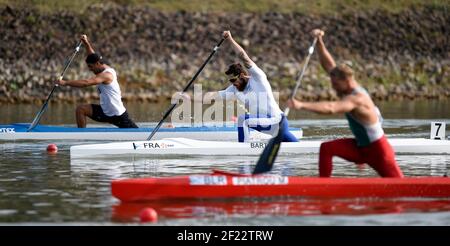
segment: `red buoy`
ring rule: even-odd
[[[153,222],[157,222],[158,218],[157,212],[152,208],[146,208],[142,210],[140,214],[140,222],[142,223]]]
[[[47,147],[47,152],[50,153],[56,153],[58,150],[57,146],[54,144],[49,144]]]

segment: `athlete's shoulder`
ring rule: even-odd
[[[96,75],[98,77],[103,79],[103,83],[107,83],[105,84],[111,83],[114,79],[114,75],[112,71],[105,70],[107,71],[104,71]]]
[[[369,98],[366,94],[357,92],[358,93],[353,93],[346,96],[342,99],[342,100],[353,103],[354,104],[357,106],[364,105],[371,101],[370,96]]]

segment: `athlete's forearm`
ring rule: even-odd
[[[88,55],[91,54],[95,53],[95,52],[92,45],[91,44],[88,39],[86,35],[82,35],[81,41],[82,41],[87,51]]]
[[[321,114],[331,114],[335,113],[334,107],[332,102],[301,102],[299,109],[303,109],[309,111]]]
[[[92,83],[88,80],[66,80],[64,84],[64,85],[68,85],[68,86],[80,88],[87,87],[93,85],[93,83]]]
[[[336,64],[333,58],[327,49],[323,41],[322,37],[320,37],[319,39],[318,37],[317,48],[318,53],[319,57],[319,60],[322,66],[327,72],[328,74],[336,65]]]
[[[91,54],[95,53],[95,52],[91,44],[90,43],[86,43],[88,44],[84,44],[86,45],[86,49],[88,54]]]

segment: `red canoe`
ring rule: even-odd
[[[113,196],[124,202],[141,201],[163,199],[187,199],[210,198],[233,198],[256,197],[298,197],[333,198],[377,197],[381,198],[394,197],[450,197],[450,179],[446,177],[383,178],[327,178],[293,177],[273,175],[244,175],[234,174],[218,171],[211,174],[153,178],[146,178],[115,180],[111,183]]]

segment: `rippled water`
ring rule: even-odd
[[[0,223],[49,224],[71,223],[80,224],[137,223],[137,216],[142,207],[153,207],[159,212],[160,218],[158,224],[163,225],[412,225],[435,225],[450,224],[450,199],[381,200],[373,199],[329,200],[280,199],[252,200],[172,202],[126,205],[121,203],[110,195],[110,183],[111,179],[150,176],[169,176],[196,173],[208,173],[212,168],[234,171],[249,172],[256,161],[258,157],[208,157],[142,158],[125,157],[112,159],[70,160],[69,147],[76,144],[95,143],[94,141],[24,141],[22,142],[0,142]],[[450,125],[450,102],[428,102],[426,107],[422,104],[407,102],[381,105],[385,120],[384,124],[386,132],[389,136],[404,137],[429,137],[429,121],[439,119]],[[303,127],[305,137],[309,139],[327,139],[350,135],[346,121],[342,119],[297,113],[290,115],[298,120],[290,120],[291,126]],[[450,172],[450,155],[398,155],[397,160],[406,176],[442,176]],[[289,175],[317,176],[317,154],[293,156],[279,156],[275,165],[274,173]],[[376,176],[368,166],[359,167],[341,160],[335,160],[333,176]],[[7,115],[0,123],[25,122],[29,120],[27,114],[12,114],[0,107],[0,115]],[[52,142],[58,145],[60,151],[54,155],[46,154],[45,147]],[[134,115],[145,114],[147,107],[131,106]],[[160,111],[149,118],[153,123],[159,119]],[[54,124],[71,124],[70,117]],[[34,107],[28,106],[24,111],[33,111]],[[408,111],[417,108],[423,113]],[[164,108],[150,104],[149,108]],[[143,118],[135,117],[142,122]]]

